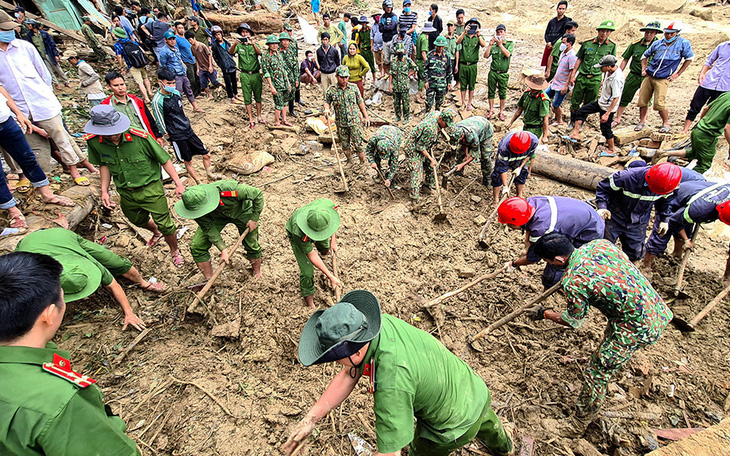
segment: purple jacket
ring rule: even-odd
[[[525,158],[529,157],[530,159],[534,158],[536,149],[539,144],[539,140],[535,134],[527,132],[531,138],[531,144],[528,150],[523,154],[517,154],[512,152],[509,147],[510,138],[518,131],[512,131],[507,134],[500,142],[498,146],[497,155],[494,169],[499,173],[502,173],[507,171],[516,169],[522,162]]]
[[[666,203],[670,214],[668,219],[662,219],[670,224],[670,231],[677,231],[686,226],[696,223],[707,223],[715,221],[719,217],[716,206],[730,199],[730,184],[704,181],[689,181],[680,184],[679,188],[674,193],[672,197],[667,199]]]
[[[711,67],[701,85],[706,89],[724,92],[730,91],[730,41],[726,41],[718,45],[707,58],[704,64]]]
[[[553,231],[564,235],[569,238],[572,244],[577,248],[593,240],[603,238],[605,227],[604,221],[590,205],[582,201],[573,198],[557,196],[537,196],[527,198],[528,203],[534,208],[535,212],[529,221],[522,228],[529,233],[530,246],[527,253],[528,261],[535,263],[542,259],[534,253],[534,245],[540,237]]]
[[[648,224],[654,204],[659,200],[669,197],[673,194],[659,195],[651,191],[646,182],[645,177],[650,168],[645,166],[639,168],[629,168],[615,173],[599,183],[596,190],[596,204],[599,209],[608,209],[611,213],[611,219],[619,225],[627,228],[644,226]],[[669,216],[668,207],[657,208],[657,215],[663,221]]]

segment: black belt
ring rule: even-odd
[[[508,71],[490,70],[498,74],[504,74],[508,73]]]
[[[474,65],[478,62],[460,62],[460,65],[470,66],[473,65]]]
[[[322,74],[328,75],[333,74],[336,72],[334,71],[330,72],[326,72],[322,70],[320,70]]]
[[[258,74],[261,72],[257,71],[249,71],[241,70],[242,73],[251,74]]]

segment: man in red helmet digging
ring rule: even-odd
[[[589,242],[603,237],[605,228],[604,221],[590,205],[582,201],[568,197],[556,196],[534,196],[526,199],[518,197],[512,197],[504,201],[498,208],[498,220],[513,230],[522,229],[525,234],[525,248],[518,258],[505,263],[505,271],[512,272],[519,267],[540,262],[542,258],[535,253],[535,243],[544,235],[554,232],[563,234],[568,238],[573,246],[577,248]],[[547,289],[559,281],[563,275],[564,269],[548,263],[545,267],[542,276],[542,284]]]
[[[494,194],[494,200],[495,206],[499,200],[500,193],[509,194],[510,171],[515,176],[516,192],[518,197],[522,197],[524,187],[532,166],[536,149],[539,143],[538,137],[533,133],[525,131],[511,131],[499,142],[497,156],[491,178]]]
[[[596,203],[599,213],[606,221],[605,239],[612,242],[621,241],[622,249],[631,261],[638,261],[644,256],[646,232],[652,209],[658,200],[668,197],[680,184],[682,173],[681,168],[671,163],[665,162],[649,167],[628,168],[613,174],[599,183],[596,192]],[[660,220],[666,220],[669,216],[669,208],[660,204],[657,209]]]

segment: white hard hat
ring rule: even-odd
[[[680,33],[683,28],[683,24],[679,21],[671,21],[664,29],[664,33]]]

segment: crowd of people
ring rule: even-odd
[[[422,192],[436,187],[439,170],[434,152],[440,136],[445,136],[456,161],[451,173],[462,173],[471,162],[479,162],[483,186],[492,187],[499,223],[526,233],[525,253],[503,265],[503,273],[545,260],[542,282],[546,289],[560,283],[569,306],[562,313],[536,306],[528,315],[578,329],[593,306],[609,317],[606,335],[587,365],[572,424],[579,436],[601,408],[611,379],[639,349],[656,342],[673,315],[649,281],[653,261],[675,238],[675,254],[694,247],[691,238],[701,224],[719,220],[730,225],[730,184],[707,182],[701,173],[711,167],[720,135],[730,141],[730,42],[722,43],[706,58],[684,127],[690,133],[691,149],[663,153],[670,160],[651,166],[639,159],[599,183],[594,208],[579,199],[554,196],[523,196],[539,145],[549,141],[551,105],[556,124],[565,124],[561,104],[570,93],[571,101],[567,140],[577,141],[589,115],[598,113],[608,155],[617,154],[612,134],[638,90],[639,130],[646,128],[649,102],[653,99],[665,133],[670,130],[666,98],[672,83],[695,59],[690,42],[679,35],[683,27],[677,20],[663,27],[656,20],[639,29],[645,37],[630,44],[618,62],[617,46],[609,37],[616,27],[612,20],[601,21],[594,38],[576,44],[577,23],[565,15],[569,4],[562,0],[547,27],[540,69],[523,73],[526,86],[509,121],[505,113],[511,58],[517,50],[503,23],[485,34],[477,17],[466,20],[462,8],[445,25],[434,3],[421,30],[410,0],[404,0],[401,15],[394,14],[392,0],[383,1],[383,11],[370,17],[346,13],[336,25],[326,12],[316,35],[320,45],[301,54],[290,23],[261,42],[246,22],[229,35],[197,14],[172,23],[166,12],[131,3],[131,11],[116,7],[109,32],[115,41],[111,50],[98,39],[87,16],[81,31],[96,59],[117,65],[102,78],[75,50],[60,53],[52,37],[18,7],[14,19],[0,10],[0,142],[9,169],[19,175],[18,192],[36,187],[44,203],[70,207],[76,203],[49,190],[52,154],[80,186],[91,184],[78,169],[99,174],[101,203],[110,210],[118,204],[129,222],[150,232],[149,248],[164,238],[176,268],[185,264],[162,180],[163,169],[175,185],[174,213],[199,225],[188,249],[206,281],[213,276],[210,248],[218,248],[221,262],[229,262],[231,253],[220,232],[231,223],[239,230],[254,279],[262,276],[258,221],[264,208],[264,191],[215,174],[208,149],[195,133],[184,109],[185,99],[196,113],[202,111],[196,100],[224,87],[229,103],[245,105],[250,130],[265,121],[262,111],[262,92],[271,94],[275,126],[290,126],[304,86],[321,85],[321,106],[328,121],[334,115],[339,145],[348,161],[354,153],[391,187],[400,176],[399,154],[405,154],[409,195],[417,207]],[[0,448],[13,455],[36,451],[64,454],[137,454],[136,444],[124,434],[124,423],[105,408],[94,380],[71,371],[69,357],[51,342],[62,321],[66,303],[90,296],[101,285],[109,290],[124,312],[123,327],[146,328],[115,278],[124,277],[152,294],[166,291],[164,283],[146,281],[130,261],[63,228],[28,233],[13,253],[0,258],[0,399],[15,408],[0,418]],[[410,454],[446,455],[477,437],[496,455],[514,454],[514,427],[495,416],[486,384],[471,368],[428,334],[382,312],[378,298],[367,290],[348,292],[335,306],[314,312],[301,334],[298,357],[305,366],[333,361],[343,366],[320,398],[293,431],[281,451],[291,455],[324,416],[348,397],[361,377],[369,378],[375,401],[377,446],[380,454],[396,454],[408,446]],[[284,227],[299,268],[300,295],[311,310],[315,310],[315,267],[327,277],[334,290],[343,285],[321,257],[337,253],[340,218],[334,201],[318,198],[293,212]],[[385,81],[394,101],[395,123],[411,121],[411,91],[425,105],[424,117],[409,130],[386,124],[367,137],[370,118],[365,99],[367,77]],[[53,87],[71,84],[62,61],[77,69],[80,89],[90,107],[83,152],[67,131]],[[476,81],[486,79],[488,112],[459,121],[446,96],[458,89],[456,105],[473,111]],[[4,172],[0,174],[0,207],[10,214],[10,227],[20,232],[28,226],[9,189]],[[195,185],[184,186],[165,147],[167,142]],[[505,121],[508,131],[493,151],[494,120]],[[478,75],[480,59],[492,59],[487,77]],[[128,92],[126,74],[136,82],[141,98]],[[195,170],[194,156],[200,156],[208,182]],[[683,168],[672,162],[679,155],[692,163]],[[157,86],[149,81],[154,64]],[[652,210],[655,222],[647,239]],[[511,129],[521,117],[523,129]]]

